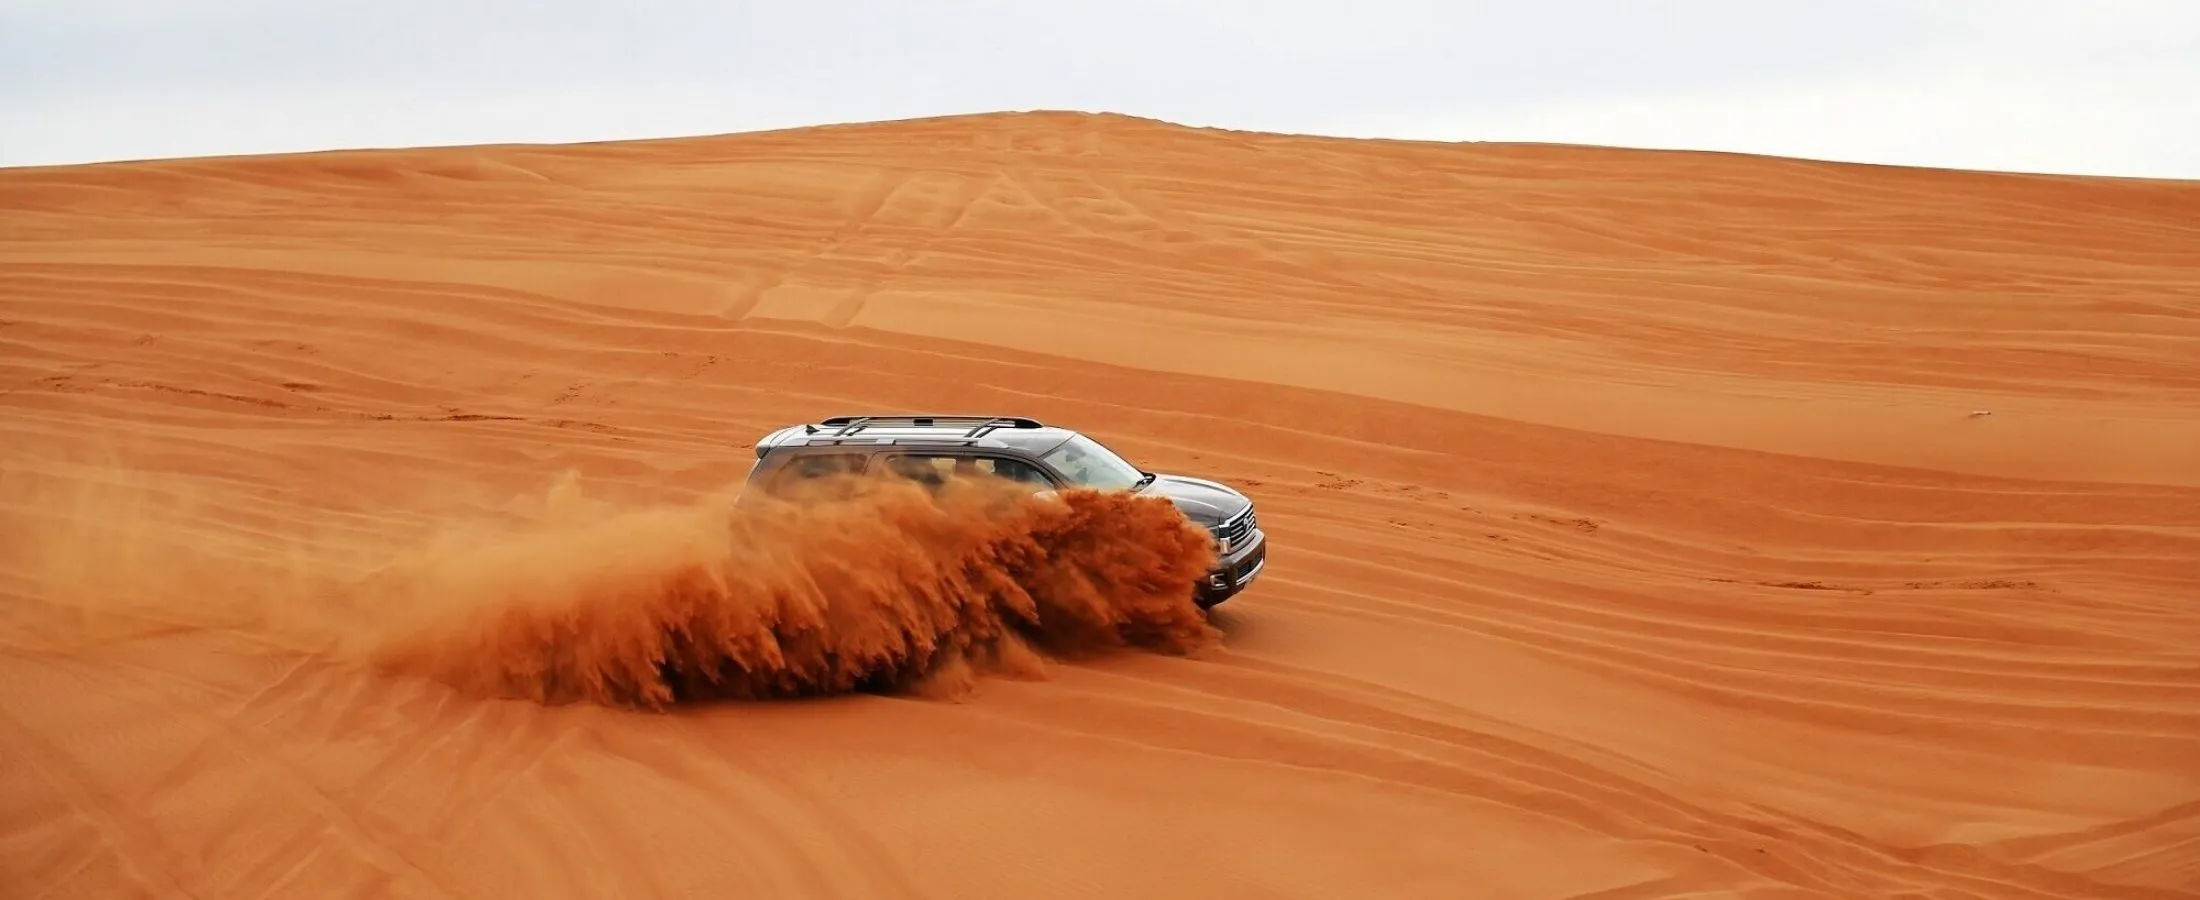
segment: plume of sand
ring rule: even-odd
[[[389,514],[357,517],[308,530],[294,518],[253,522],[283,504],[211,483],[110,468],[39,476],[12,473],[7,483],[5,584],[10,642],[48,652],[195,630],[242,636],[271,652],[312,654],[393,673],[434,678],[473,695],[656,708],[691,699],[788,697],[862,690],[959,691],[980,671],[1035,675],[1044,658],[1125,647],[1189,654],[1215,645],[1217,635],[1191,600],[1192,587],[1215,560],[1209,538],[1164,500],[1086,491],[1039,496],[988,478],[958,478],[931,493],[901,480],[820,481],[813,496],[732,505],[723,493],[685,504],[634,506],[589,499],[570,479],[500,521],[454,525]]]
[[[652,708],[690,699],[787,697],[863,690],[908,690],[976,669],[1030,671],[1033,648],[1059,656],[1127,646],[1189,654],[1212,646],[1217,635],[1191,600],[1193,585],[1215,560],[1207,536],[1164,500],[1088,490],[1038,496],[989,479],[958,479],[932,493],[906,482],[850,480],[835,486],[832,502],[764,502],[735,509],[716,504],[582,513],[569,509],[488,539],[444,543],[389,570],[373,589],[410,612],[365,639],[362,655],[381,667],[438,678],[472,693],[557,702],[580,700]]]

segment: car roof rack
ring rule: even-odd
[[[1000,428],[1034,429],[1046,427],[1042,422],[1029,417],[1003,416],[932,414],[865,414],[861,415],[840,415],[828,417],[815,424],[804,426],[806,434],[814,434],[822,428],[834,428],[833,437],[844,437],[852,435],[868,427],[901,425],[920,428],[944,425],[969,425],[965,438],[976,438],[992,430]]]

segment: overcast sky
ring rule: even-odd
[[[720,133],[835,122],[1039,108],[1121,112],[1190,124],[1317,134],[1713,149],[1859,161],[2031,171],[2200,179],[2200,0],[1352,0],[716,0],[0,0],[0,165],[364,147],[590,140]]]

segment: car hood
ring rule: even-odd
[[[1142,495],[1165,497],[1174,503],[1188,518],[1204,527],[1212,528],[1244,511],[1251,505],[1251,500],[1241,492],[1217,482],[1180,475],[1158,474],[1153,482],[1140,491]]]

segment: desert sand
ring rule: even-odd
[[[1664,898],[2160,898],[2200,896],[2200,184],[1873,167],[1706,153],[1338,140],[1194,129],[1134,118],[1044,113],[961,117],[680,140],[154,161],[0,171],[0,563],[0,896],[11,898]],[[721,504],[767,429],[836,413],[1013,412],[1081,428],[1152,468],[1233,482],[1259,502],[1274,560],[1262,580],[1203,620],[1145,601],[1167,640],[1019,651],[866,691],[787,663],[784,696],[642,704],[574,673],[645,653],[669,622],[761,636],[770,610],[815,624],[810,640],[890,656],[894,633],[958,642],[1000,622],[905,612],[894,587],[961,536],[895,546],[875,517],[827,545],[728,543]],[[1166,525],[1091,508],[1056,526],[1165,560]],[[556,697],[540,641],[576,641]]]

